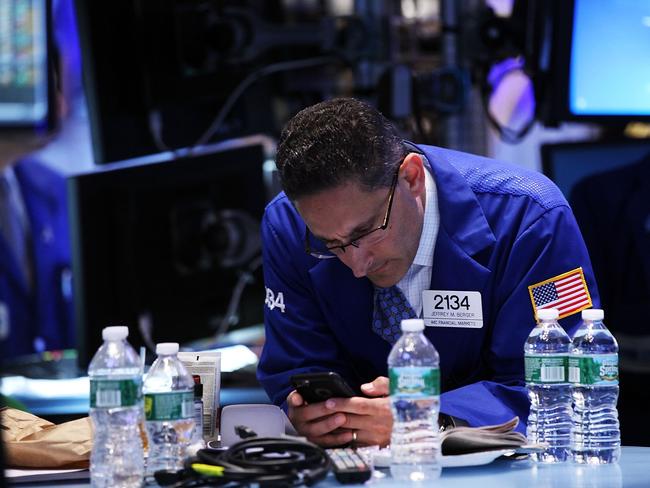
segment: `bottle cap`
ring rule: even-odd
[[[174,355],[178,353],[179,349],[179,343],[173,343],[158,343],[156,346],[156,355]]]
[[[129,333],[128,327],[124,326],[112,326],[102,329],[102,339],[105,341],[116,341],[123,340],[127,338]]]
[[[581,315],[583,320],[598,321],[603,320],[604,316],[604,311],[601,309],[587,309],[582,311]]]
[[[539,320],[556,320],[559,316],[559,311],[556,309],[550,308],[552,309],[547,309],[537,310],[537,316]]]
[[[421,319],[405,319],[401,321],[401,327],[402,331],[407,332],[415,332],[424,330],[424,321]]]

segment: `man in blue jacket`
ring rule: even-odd
[[[385,292],[400,303],[398,309],[425,319],[425,333],[440,353],[441,412],[474,426],[504,422],[517,414],[523,431],[530,406],[524,386],[523,343],[535,324],[536,307],[560,308],[563,327],[571,334],[577,326],[579,311],[599,302],[587,251],[571,211],[558,189],[541,174],[473,155],[403,141],[392,124],[371,106],[353,99],[336,99],[308,107],[293,118],[282,133],[276,162],[285,191],[268,204],[262,226],[266,295],[266,342],[258,370],[258,377],[273,401],[284,408],[298,432],[324,447],[351,442],[385,445],[389,442],[392,419],[388,399],[387,356],[399,332],[398,325],[386,325]],[[289,383],[293,373],[335,370],[364,395],[307,405]],[[571,282],[569,293],[563,283]]]
[[[62,176],[38,161],[22,155],[40,146],[42,137],[17,132],[5,135],[0,143],[0,251],[0,346],[3,361],[24,354],[74,347],[75,343],[71,285],[70,255],[65,180]]]
[[[65,178],[39,160],[35,152],[54,141],[70,113],[77,106],[81,89],[79,51],[72,0],[59,0],[52,3],[52,46],[57,52],[51,57],[58,62],[48,64],[48,75],[55,80],[53,98],[54,118],[48,111],[49,124],[32,127],[21,127],[24,121],[11,121],[10,112],[4,113],[3,126],[0,130],[0,362],[22,355],[75,347],[71,277],[71,258]],[[18,22],[30,9],[9,9],[10,21]],[[47,78],[43,72],[36,78]],[[9,73],[13,68],[10,58]],[[34,7],[37,14],[40,8]]]

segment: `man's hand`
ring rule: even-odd
[[[324,447],[330,447],[343,445],[353,441],[353,431],[340,429],[347,421],[346,415],[334,412],[326,407],[326,402],[321,402],[307,405],[300,394],[294,390],[287,396],[287,414],[293,426],[299,434],[306,437],[309,441]]]
[[[377,377],[372,383],[368,383],[361,386],[362,392],[370,398],[359,397],[345,398],[334,398],[316,404],[306,405],[300,395],[295,391],[291,392],[287,398],[288,410],[288,415],[292,423],[298,432],[312,442],[325,447],[342,445],[351,442],[355,436],[356,445],[375,445],[386,446],[390,441],[390,437],[393,421],[388,396],[388,379],[384,377]]]

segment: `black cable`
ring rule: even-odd
[[[413,97],[412,102],[413,116],[416,130],[422,143],[429,144],[432,142],[429,139],[425,134],[424,127],[422,121],[421,99],[420,88],[417,82],[415,80],[413,83]],[[414,8],[418,8],[417,7],[414,0]]]
[[[160,471],[155,474],[156,481],[162,486],[171,486],[175,488],[202,486],[241,486],[251,483],[257,483],[264,486],[274,486],[295,487],[304,485],[310,486],[325,478],[330,468],[331,462],[325,451],[315,444],[297,439],[285,438],[262,438],[254,437],[236,443],[225,451],[217,452],[207,449],[198,450],[196,457],[186,460],[184,469],[178,472],[170,472]],[[222,474],[209,476],[200,473],[199,464],[209,465]]]
[[[310,486],[325,477],[330,467],[330,460],[323,449],[309,442],[285,438],[259,438],[255,437],[236,443],[227,450],[217,456],[218,462],[234,466],[244,477],[235,476],[236,480],[249,480],[250,473],[255,473],[255,482],[265,484],[278,482],[285,486],[299,486],[303,484]],[[209,463],[215,456],[207,450],[197,452],[197,457],[204,462]]]
[[[330,56],[279,62],[268,65],[250,74],[243,80],[237,86],[228,97],[215,118],[209,127],[189,149],[190,153],[194,148],[206,144],[216,133],[236,102],[246,89],[260,78],[279,72],[296,70],[331,64],[341,63],[342,59]]]
[[[249,263],[245,270],[240,271],[237,283],[233,289],[226,313],[221,320],[217,330],[214,335],[214,340],[219,341],[228,330],[231,325],[235,325],[237,318],[237,313],[241,301],[241,297],[246,286],[255,282],[254,273],[262,264],[262,257],[258,256]]]
[[[151,110],[148,115],[148,124],[149,130],[153,140],[155,147],[161,152],[167,152],[172,150],[164,141],[162,123],[162,116],[159,110]]]

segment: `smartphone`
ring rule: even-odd
[[[322,402],[330,398],[349,398],[357,395],[353,390],[337,372],[315,372],[313,373],[304,373],[291,376],[291,381],[293,386],[303,398],[309,404]]]

